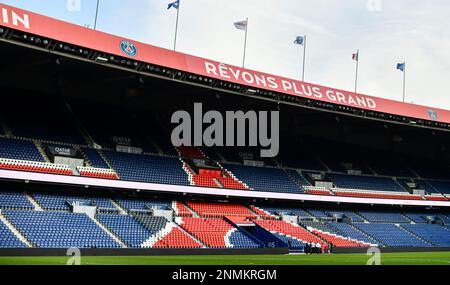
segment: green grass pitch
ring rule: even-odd
[[[366,265],[370,256],[363,254],[336,254],[334,255],[270,255],[248,256],[243,255],[227,256],[152,256],[120,257],[81,257],[81,264],[84,265]],[[432,253],[385,253],[381,255],[381,265],[450,265],[450,252],[436,252]],[[0,257],[0,265],[66,265],[69,257]]]

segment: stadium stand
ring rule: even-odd
[[[81,151],[85,157],[88,163],[93,167],[103,169],[108,169],[110,168],[103,158],[101,156],[98,150],[87,148],[81,148]]]
[[[436,181],[431,180],[427,181],[427,184],[438,192],[441,193],[446,194],[450,194],[450,182],[448,181]]]
[[[310,214],[304,210],[299,208],[282,208],[276,207],[262,206],[261,209],[273,215],[279,216],[286,215],[290,215],[302,217],[311,217],[311,214]]]
[[[24,194],[19,192],[7,192],[1,191],[0,194],[0,209],[24,210],[32,210],[35,208],[34,207]]]
[[[438,225],[432,224],[409,224],[401,226],[411,233],[432,244],[436,246],[445,247],[450,247],[450,232],[446,229]]]
[[[204,86],[195,75],[153,66],[136,62],[139,76],[126,70],[134,62],[108,56],[109,65],[86,63],[102,53],[95,51],[80,62],[70,45],[51,44],[45,47],[58,50],[58,59],[50,57],[39,48],[31,49],[25,46],[38,44],[9,27],[2,36],[8,41],[0,43],[0,52],[12,56],[5,56],[2,63],[6,67],[15,65],[18,57],[24,56],[19,68],[10,68],[3,73],[0,133],[0,168],[3,176],[0,188],[0,247],[68,248],[249,248],[272,247],[275,240],[278,246],[301,250],[308,244],[332,244],[336,247],[367,247],[374,244],[383,247],[449,247],[450,218],[441,202],[450,199],[450,176],[447,126],[436,125],[440,120],[424,120],[408,127],[408,118],[332,104],[298,96],[259,93],[255,96],[226,96],[228,87],[234,93],[251,93],[252,89],[203,77],[208,86]],[[213,109],[277,109],[283,112],[280,124],[280,154],[274,158],[260,157],[260,149],[251,147],[175,148],[171,142],[171,113],[199,100]],[[56,165],[44,147],[50,145],[68,147],[76,151],[79,161]],[[48,181],[33,180],[36,176],[63,181],[71,186],[59,186]],[[402,200],[394,202],[348,199],[342,197]],[[86,213],[75,213],[74,205],[87,207]],[[29,174],[22,171],[67,175],[63,176]],[[418,190],[404,184],[409,181],[418,183]],[[139,189],[142,184],[128,182],[143,182],[166,185],[147,185]],[[187,186],[217,188],[211,197],[208,189]],[[241,198],[226,189],[241,190]],[[169,193],[175,184],[180,193]],[[67,57],[63,54],[69,50],[73,53]],[[11,180],[17,173],[21,179]],[[110,68],[120,62],[120,68]],[[272,193],[256,193],[251,190]]]
[[[187,174],[183,170],[181,162],[178,158],[147,155],[141,155],[108,151],[104,151],[104,154],[112,166],[118,173],[121,178],[125,180],[155,183],[181,185],[189,185]]]
[[[28,161],[41,162],[46,162],[42,156],[37,149],[35,144],[31,141],[16,139],[4,138],[0,138],[0,158]]]
[[[237,216],[246,218],[251,219],[256,219],[256,214],[252,213],[250,209],[245,207],[241,205],[233,204],[219,204],[215,203],[195,202],[187,202],[187,205],[202,217],[209,218],[222,218],[226,216]]]
[[[352,239],[358,240],[368,244],[377,245],[381,245],[380,243],[373,239],[370,235],[366,234],[359,230],[354,226],[350,224],[345,223],[329,222],[328,223],[329,226],[334,228],[339,232],[348,237]]]
[[[96,206],[100,208],[107,209],[117,209],[112,203],[111,199],[104,197],[97,197],[86,195],[86,196],[70,194],[41,193],[32,193],[31,195],[35,200],[43,209],[51,211],[70,211],[71,205],[75,202],[82,202]]]
[[[258,191],[274,192],[295,193],[302,193],[303,191],[300,187],[295,184],[283,170],[275,168],[268,168],[247,166],[230,164],[224,164],[224,166],[227,170],[232,172],[239,180],[244,182],[252,189]]]
[[[193,215],[193,213],[182,203],[178,201],[173,201],[172,204],[172,208],[177,216],[180,217],[192,217]]]
[[[113,170],[109,169],[94,168],[90,167],[84,167],[80,166],[76,168],[81,176],[94,178],[119,180],[118,176]]]
[[[376,212],[362,211],[358,213],[368,221],[376,223],[377,222],[384,223],[388,222],[389,223],[406,223],[410,222],[405,216],[399,213],[391,212]]]
[[[0,248],[24,248],[28,246],[18,239],[2,221],[0,221]]]
[[[429,221],[429,219],[427,219],[427,216],[429,216],[429,214],[425,213],[403,212],[402,214],[415,223],[428,223]]]
[[[301,227],[284,221],[276,220],[259,220],[255,222],[260,226],[266,229],[271,232],[275,232],[289,237],[297,239],[304,243],[312,243],[325,244],[325,242],[310,232],[305,229]]]
[[[341,175],[343,174],[328,174],[328,177],[335,183],[338,188],[369,190],[389,191],[396,192],[406,192],[402,187],[391,178],[387,178],[371,176]]]
[[[447,224],[450,220],[447,215],[431,212],[420,213],[407,211],[403,213],[378,211],[327,209],[313,208],[289,208],[262,206],[246,206],[239,204],[188,201],[184,202],[143,198],[111,197],[107,195],[79,195],[72,193],[40,192],[31,192],[29,196],[33,203],[22,192],[0,192],[0,218],[3,217],[35,247],[52,248],[74,246],[92,248],[113,248],[122,247],[119,241],[129,248],[200,248],[204,247],[223,248],[255,248],[264,247],[258,236],[239,228],[238,224],[255,225],[266,230],[285,245],[293,249],[303,250],[306,243],[332,244],[336,247],[367,247],[372,245],[389,246],[443,247],[449,244],[448,225],[427,224],[437,218]],[[0,231],[5,232],[0,247],[26,247],[2,221]],[[72,213],[71,204],[78,202],[98,206],[97,213],[94,220],[83,214]],[[151,208],[173,211],[174,220],[170,221],[166,217],[152,216]],[[298,216],[300,225],[278,220],[283,215]],[[353,218],[349,220],[341,219],[345,217]],[[97,222],[110,232],[105,231]],[[121,213],[119,209],[127,211]]]
[[[396,247],[430,247],[431,245],[396,225],[392,224],[386,224],[354,224],[360,230],[374,238],[376,240],[387,246]]]
[[[149,199],[127,198],[116,198],[115,201],[124,209],[128,212],[147,212],[151,210],[152,208],[165,209],[170,209],[172,205],[172,201],[158,200]]]
[[[152,233],[148,230],[132,216],[124,215],[99,214],[96,217],[100,223],[101,223],[114,233],[117,236],[126,244],[130,247],[141,248],[146,241],[152,237]]]
[[[157,241],[153,246],[153,248],[201,248],[204,246],[201,244],[179,228],[177,227],[172,227],[171,231]]]
[[[340,217],[344,218],[348,218],[351,219],[352,222],[364,222],[364,220],[361,216],[354,212],[349,210],[326,210],[324,211],[329,217],[336,218]]]
[[[249,237],[243,232],[236,228],[226,221],[222,219],[213,219],[191,218],[181,218],[178,222],[186,231],[190,232],[203,242],[203,243],[209,247],[222,248],[257,248],[262,246]]]
[[[296,170],[290,169],[285,169],[285,171],[289,176],[298,186],[303,187],[307,186],[311,186],[311,183],[307,181],[303,175]]]
[[[403,177],[415,177],[415,175],[410,171],[408,166],[404,163],[403,163],[402,159],[393,153],[382,152],[378,151],[366,151],[364,156],[371,169],[377,174],[382,176]]]
[[[82,248],[116,248],[121,246],[117,243],[92,220],[86,214],[79,214],[59,212],[18,211],[12,210],[4,210],[3,214],[34,246],[44,248],[71,248],[75,247]]]
[[[42,96],[37,96],[31,93],[21,94],[18,92],[17,96],[10,97],[8,103],[8,108],[3,109],[2,112],[5,121],[16,137],[36,139],[61,143],[69,143],[83,145],[86,143],[71,120],[65,103],[50,97]]]

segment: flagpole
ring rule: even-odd
[[[406,96],[405,98],[406,92],[405,93],[406,89],[406,62],[402,63],[404,64],[404,68],[403,75],[404,73],[403,80],[403,102],[405,102]]]
[[[355,95],[357,92],[358,83],[358,79],[359,63],[359,58],[360,60],[359,53],[359,48],[357,51],[356,65],[356,69],[355,84]]]
[[[97,26],[98,15],[99,9],[99,4],[100,0],[97,0],[96,10],[95,17],[94,26],[94,30],[96,30]]]
[[[249,22],[248,24],[248,16],[246,19],[245,39],[244,44],[243,61],[243,68],[245,68],[246,51],[247,45],[247,40],[248,26]]]
[[[306,49],[307,41],[307,37],[308,36],[304,35],[304,42],[303,59],[302,76],[302,82],[304,82],[305,78],[305,73],[306,57]]]
[[[176,51],[177,37],[178,30],[179,16],[179,12],[181,4],[181,0],[178,5],[177,11],[176,22],[175,32],[174,41],[174,51]]]

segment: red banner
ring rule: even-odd
[[[101,51],[108,53],[196,74],[267,90],[274,91],[335,104],[403,116],[446,123],[450,123],[450,111],[374,97],[303,82],[278,76],[255,71],[221,63],[141,43],[79,26],[2,4],[0,4],[0,25],[83,47]]]

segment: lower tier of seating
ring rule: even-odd
[[[428,247],[433,246],[417,236],[416,236],[408,232],[402,228],[394,224],[355,224],[356,227],[365,233],[371,236],[378,241],[387,246],[394,247]]]
[[[167,234],[159,239],[153,246],[153,248],[201,248],[204,246],[188,234],[179,228],[174,225]]]
[[[12,210],[6,210],[2,212],[6,218],[24,237],[28,239],[33,246],[43,248],[116,248],[121,246],[104,231],[90,218],[85,214],[79,214],[59,212],[18,211]]]
[[[281,234],[300,240],[304,243],[325,244],[325,242],[310,232],[303,228],[297,225],[292,224],[284,221],[276,220],[259,220],[255,222],[260,226],[271,232],[275,232]]]
[[[271,238],[280,241],[278,246],[288,246],[292,248],[302,249],[307,244],[333,245],[337,247],[367,247],[373,245],[384,247],[443,247],[450,246],[450,218],[447,213],[423,209],[422,212],[402,210],[402,212],[360,209],[343,209],[339,206],[324,208],[310,206],[303,208],[244,205],[240,204],[187,201],[183,202],[146,198],[132,198],[120,196],[114,197],[100,194],[80,195],[64,192],[24,192],[11,191],[0,192],[0,247],[26,247],[27,243],[34,247],[49,248],[68,247],[91,248],[115,248],[119,247],[140,248],[253,248],[268,246]],[[73,213],[74,209],[70,205],[77,202],[96,207],[96,215]],[[155,208],[163,210],[153,212]]]
[[[262,246],[247,235],[247,234],[236,228],[226,221],[222,219],[185,218],[181,218],[177,221],[185,230],[191,233],[204,243],[207,247],[222,248],[257,248]]]

